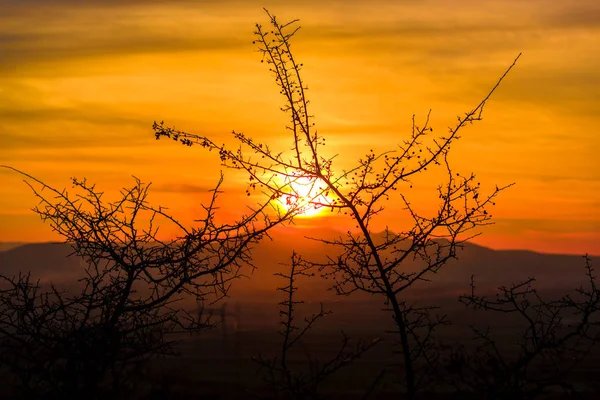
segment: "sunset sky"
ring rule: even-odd
[[[109,195],[134,183],[132,175],[152,184],[150,202],[170,207],[176,215],[188,221],[199,215],[208,190],[216,184],[221,169],[216,154],[155,139],[151,127],[154,120],[230,144],[233,129],[285,150],[291,144],[284,128],[288,117],[279,110],[284,101],[253,43],[254,23],[269,24],[263,6],[283,21],[299,18],[302,28],[292,40],[295,57],[305,64],[303,71],[318,131],[327,138],[329,151],[338,154],[340,165],[350,165],[370,148],[380,151],[392,148],[410,133],[412,115],[422,118],[432,109],[432,126],[441,133],[460,115],[476,106],[521,51],[522,57],[485,108],[484,120],[466,129],[452,151],[452,164],[457,171],[476,173],[485,191],[513,182],[517,185],[501,194],[493,213],[496,224],[485,228],[476,242],[494,248],[528,249],[553,253],[600,254],[600,3],[596,0],[409,1],[393,0],[298,1],[214,0],[0,0],[0,163],[18,168],[57,188],[70,187],[69,176],[86,177]],[[37,203],[30,190],[16,173],[0,168],[0,242],[60,240],[30,209]],[[235,214],[246,200],[243,176],[226,170],[221,212]],[[438,181],[425,175],[416,180],[413,201],[427,203]],[[298,223],[303,226],[345,226],[341,218],[307,218]],[[392,203],[384,220],[392,230],[404,222]]]

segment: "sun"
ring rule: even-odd
[[[286,188],[283,195],[277,199],[277,204],[287,211],[294,207],[298,207],[301,209],[297,217],[304,218],[316,217],[327,211],[327,205],[332,203],[324,192],[326,186],[324,182],[306,177],[299,177],[297,178],[290,178],[287,183]]]

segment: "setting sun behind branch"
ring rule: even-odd
[[[325,183],[317,180],[306,177],[299,177],[297,178],[290,178],[285,185],[284,194],[276,200],[277,205],[287,211],[294,207],[298,207],[300,211],[297,216],[301,218],[314,217],[324,214],[332,203],[328,196]]]

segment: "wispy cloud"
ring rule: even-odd
[[[164,184],[153,185],[153,191],[171,193],[188,194],[207,193],[215,189],[215,186],[199,185],[192,184],[186,183],[162,183]]]

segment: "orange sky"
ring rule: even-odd
[[[282,21],[299,17],[302,27],[292,43],[296,58],[305,64],[304,75],[319,132],[327,137],[330,151],[339,153],[340,163],[347,166],[371,147],[381,150],[395,146],[409,131],[412,114],[423,117],[431,107],[434,127],[441,131],[478,103],[520,51],[524,55],[486,107],[484,121],[466,130],[453,150],[452,162],[456,171],[476,172],[485,189],[515,181],[517,185],[502,194],[494,211],[496,225],[486,228],[476,242],[495,248],[519,248],[550,252],[600,254],[600,52],[600,3],[594,0],[419,1],[244,1],[60,0],[0,1],[0,163],[19,168],[58,188],[69,187],[69,176],[86,177],[108,193],[133,184],[132,175],[153,183],[150,202],[167,206],[184,219],[196,216],[206,192],[217,182],[220,168],[214,154],[154,140],[151,124],[155,120],[229,143],[232,128],[287,149],[284,126],[288,118],[278,110],[283,100],[252,42],[255,22],[267,23],[263,5]],[[0,241],[36,241],[57,239],[30,209],[36,202],[30,191],[14,173],[0,169]],[[229,170],[221,205],[223,212],[237,212],[243,192],[243,180]],[[412,197],[425,205],[438,180],[420,177]],[[392,205],[384,220],[393,228],[403,223]],[[341,222],[315,218],[300,221],[305,225]]]

